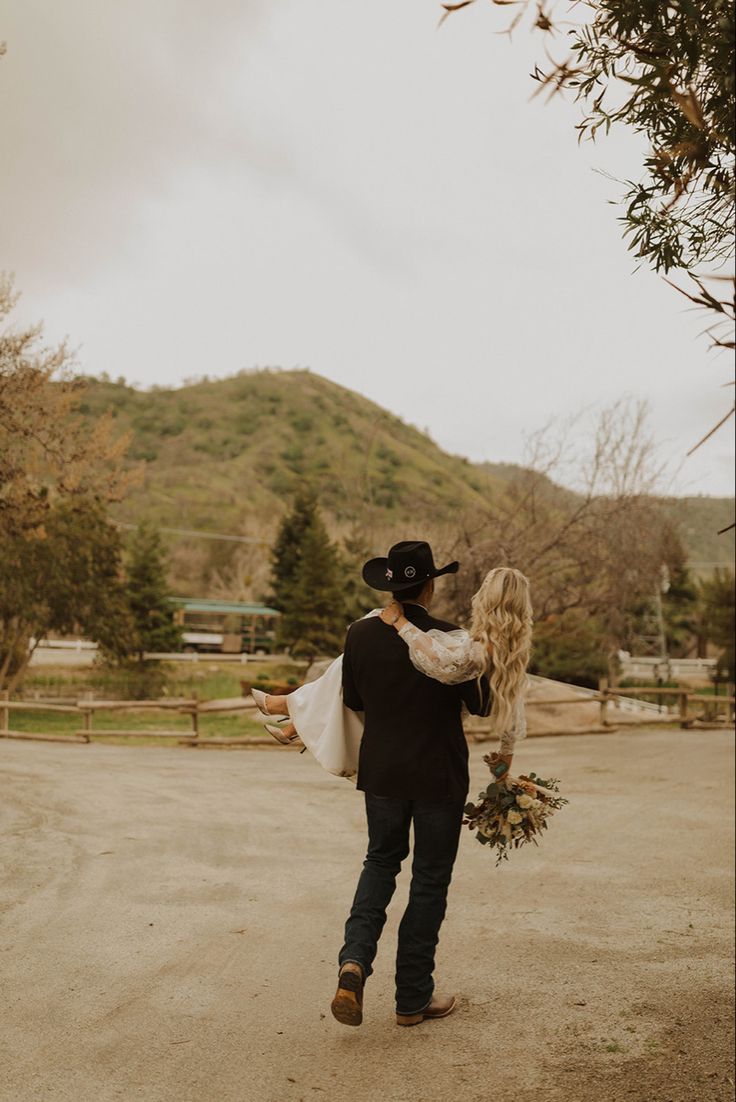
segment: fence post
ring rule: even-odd
[[[85,702],[91,702],[94,698],[94,692],[88,691],[76,700],[76,706],[82,714],[83,718],[84,737],[87,743],[91,743],[91,734],[93,723],[93,709],[85,706]]]
[[[2,702],[9,700],[9,690],[2,690],[0,693],[0,734],[6,734],[9,729],[9,708],[2,708]]]
[[[608,706],[609,700],[608,681],[608,677],[600,677],[599,682],[600,704],[600,726],[608,726]]]
[[[191,711],[192,731],[192,736],[197,739],[199,739],[199,717],[198,708],[199,704],[198,695],[195,691],[193,695],[193,707]]]
[[[688,707],[689,701],[687,692],[680,692],[678,695],[679,705],[680,727],[685,730],[689,725],[688,714]]]

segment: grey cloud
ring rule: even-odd
[[[428,245],[426,235],[387,214],[385,221],[337,182],[299,160],[286,120],[268,117],[268,103],[258,103],[257,89],[237,85],[249,60],[249,49],[267,26],[268,4],[221,0],[205,5],[198,0],[129,0],[123,5],[97,0],[71,0],[63,5],[32,0],[12,12],[3,29],[9,53],[0,65],[0,123],[5,149],[11,151],[0,180],[0,267],[14,268],[18,256],[40,284],[54,284],[62,273],[69,284],[82,283],[114,253],[134,252],[141,208],[148,199],[161,200],[187,170],[216,175],[231,170],[250,177],[254,195],[264,186],[291,192],[315,208],[331,230],[378,268],[406,270]]]
[[[0,64],[0,126],[5,154],[0,191],[0,254],[3,266],[13,268],[16,255],[34,268],[49,269],[52,279],[66,268],[94,268],[108,248],[121,247],[135,228],[136,205],[149,194],[161,194],[181,165],[233,153],[233,135],[237,135],[237,156],[267,161],[273,154],[259,150],[227,112],[227,83],[232,67],[241,64],[251,41],[259,34],[266,5],[219,0],[203,5],[193,0],[102,2],[98,0],[71,0],[63,4],[29,0],[11,10],[1,30],[9,51]]]

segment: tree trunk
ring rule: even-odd
[[[8,678],[5,686],[9,693],[13,693],[18,685],[22,680],[29,666],[33,651],[29,651],[26,655],[21,664],[12,675]]]
[[[44,627],[37,625],[34,633],[33,626],[14,617],[10,622],[5,624],[0,647],[0,688],[12,692],[26,671],[33,652],[44,632]],[[37,639],[34,647],[29,646],[32,635]]]

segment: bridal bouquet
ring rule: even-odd
[[[559,795],[559,781],[555,779],[541,779],[535,773],[514,778],[508,776],[492,782],[479,796],[479,804],[468,803],[465,807],[464,825],[476,830],[476,839],[496,852],[496,864],[508,859],[509,850],[530,842],[538,845],[537,836],[548,827],[548,819],[556,810],[570,802]],[[490,767],[495,763],[489,754],[483,759]]]

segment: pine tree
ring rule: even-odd
[[[126,593],[133,623],[133,645],[131,649],[137,656],[139,664],[143,664],[145,652],[167,652],[181,649],[181,633],[173,618],[173,608],[166,578],[165,556],[158,531],[151,523],[141,522],[131,540],[126,573]]]
[[[299,495],[292,511],[282,524],[273,552],[275,605],[284,611],[279,626],[279,640],[295,654],[313,658],[320,654],[337,653],[341,648],[348,619],[344,582],[346,570],[337,549],[330,540],[313,496]]]
[[[291,510],[282,520],[271,552],[272,572],[272,593],[268,599],[270,605],[280,611],[285,612],[292,603],[292,599],[301,562],[305,534],[314,521],[317,509],[316,497],[311,490],[301,490],[296,497]]]
[[[354,536],[350,536],[343,541],[341,559],[343,564],[345,604],[348,623],[358,619],[376,607],[376,594],[362,581],[361,572],[361,567],[364,562],[371,557],[371,549],[367,547],[362,539]]]
[[[718,676],[725,680],[733,681],[736,676],[735,669],[736,664],[735,647],[736,629],[734,575],[730,570],[718,568],[711,578],[701,581],[700,594],[704,635],[722,651],[717,664]]]
[[[684,563],[684,553],[678,547],[678,560],[671,565],[669,587],[662,600],[667,640],[667,649],[669,654],[685,655],[696,634],[697,628],[698,594],[697,586]]]

